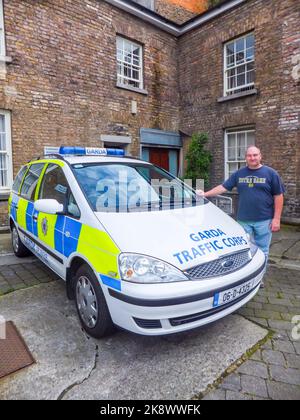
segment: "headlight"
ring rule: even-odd
[[[256,253],[258,249],[257,245],[255,243],[253,236],[248,233],[247,232],[247,237],[250,248],[251,257],[253,258]]]
[[[179,269],[161,260],[146,256],[137,254],[124,253],[119,256],[119,268],[122,279],[130,282],[139,283],[163,283],[184,281],[189,280]]]

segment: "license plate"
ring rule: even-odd
[[[221,292],[215,294],[214,297],[213,307],[221,306],[226,304],[237,299],[252,290],[257,282],[256,278],[253,279],[248,281],[236,287],[229,289],[225,291]]]

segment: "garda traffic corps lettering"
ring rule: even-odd
[[[173,258],[174,256],[180,264],[194,260],[198,258],[223,249],[237,247],[235,246],[247,245],[246,239],[242,236],[227,237],[227,234],[220,229],[209,229],[211,230],[200,231],[196,233],[191,233],[189,236],[191,240],[195,242],[195,246],[187,250],[183,250],[177,253],[173,254]]]

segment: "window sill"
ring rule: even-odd
[[[9,56],[0,56],[0,63],[4,63],[11,64],[12,62],[12,58]]]
[[[238,99],[249,96],[256,95],[258,94],[258,91],[255,87],[254,89],[247,91],[238,93],[223,97],[218,98],[217,102],[220,103],[226,102],[231,100]]]
[[[9,199],[10,193],[11,192],[6,192],[2,191],[4,192],[0,192],[0,202],[5,201],[7,201]]]
[[[143,89],[132,87],[133,86],[124,85],[117,83],[116,86],[118,88],[131,91],[137,93],[145,95],[148,95],[148,91]]]

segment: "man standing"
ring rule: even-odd
[[[229,179],[222,184],[204,193],[205,197],[215,196],[231,190],[236,187],[239,194],[239,201],[237,217],[238,222],[244,227],[245,231],[253,237],[256,244],[265,254],[267,262],[272,235],[272,232],[276,232],[280,230],[280,222],[284,200],[283,195],[285,191],[283,184],[277,172],[273,169],[261,164],[262,158],[260,150],[254,146],[249,146],[245,155],[247,166],[240,169],[231,175]],[[198,191],[202,196],[204,192]]]

